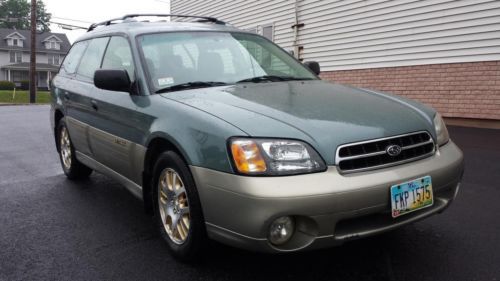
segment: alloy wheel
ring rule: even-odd
[[[191,221],[190,214],[189,202],[185,186],[181,178],[177,172],[170,168],[165,168],[160,175],[158,183],[158,201],[160,214],[163,226],[167,234],[172,241],[177,244],[182,244],[187,240]]]
[[[68,131],[67,131],[66,127],[63,126],[61,129],[60,138],[60,149],[62,161],[65,168],[65,169],[69,170],[71,167],[71,158],[72,154],[71,149],[71,143],[69,137]]]

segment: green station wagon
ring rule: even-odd
[[[123,17],[92,25],[87,33],[75,42],[52,83],[51,120],[63,170],[68,178],[74,180],[85,178],[94,170],[114,178],[144,202],[146,211],[154,215],[158,229],[174,256],[186,260],[196,258],[209,238],[232,246],[263,252],[285,252],[334,246],[349,240],[381,233],[446,210],[457,194],[463,173],[463,156],[461,150],[450,140],[443,120],[435,110],[417,102],[388,94],[323,81],[318,77],[320,70],[317,62],[302,63],[264,37],[237,29],[214,18],[195,16],[196,22],[139,21],[144,15],[128,15]],[[146,15],[160,17],[169,15]]]

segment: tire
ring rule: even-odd
[[[75,155],[75,151],[66,125],[65,118],[62,118],[59,122],[57,126],[57,142],[59,153],[59,157],[61,164],[63,170],[68,179],[73,180],[77,180],[84,179],[89,177],[93,170],[83,164],[79,162]]]
[[[154,167],[152,185],[153,201],[155,222],[161,236],[165,240],[172,255],[180,261],[191,262],[198,260],[202,253],[203,248],[207,240],[205,225],[200,202],[196,187],[192,176],[187,166],[179,155],[172,151],[168,151],[159,155],[158,159]]]

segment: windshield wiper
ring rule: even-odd
[[[192,82],[189,82],[175,85],[160,89],[155,92],[156,93],[164,93],[168,92],[184,90],[189,89],[200,88],[211,87],[228,85],[228,84],[224,82],[206,81],[196,81]]]
[[[270,75],[265,75],[263,76],[259,76],[241,80],[236,82],[237,83],[251,82],[255,83],[268,82],[291,81],[306,80],[313,80],[313,78],[305,77],[282,76]]]

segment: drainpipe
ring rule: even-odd
[[[294,25],[292,25],[293,30],[294,28],[294,39],[293,44],[294,50],[294,56],[299,60],[301,60],[300,56],[300,52],[303,47],[299,45],[299,28],[303,27],[304,25],[303,23],[299,23],[299,3],[297,3],[301,0],[295,0],[295,5],[294,12],[295,20]]]

